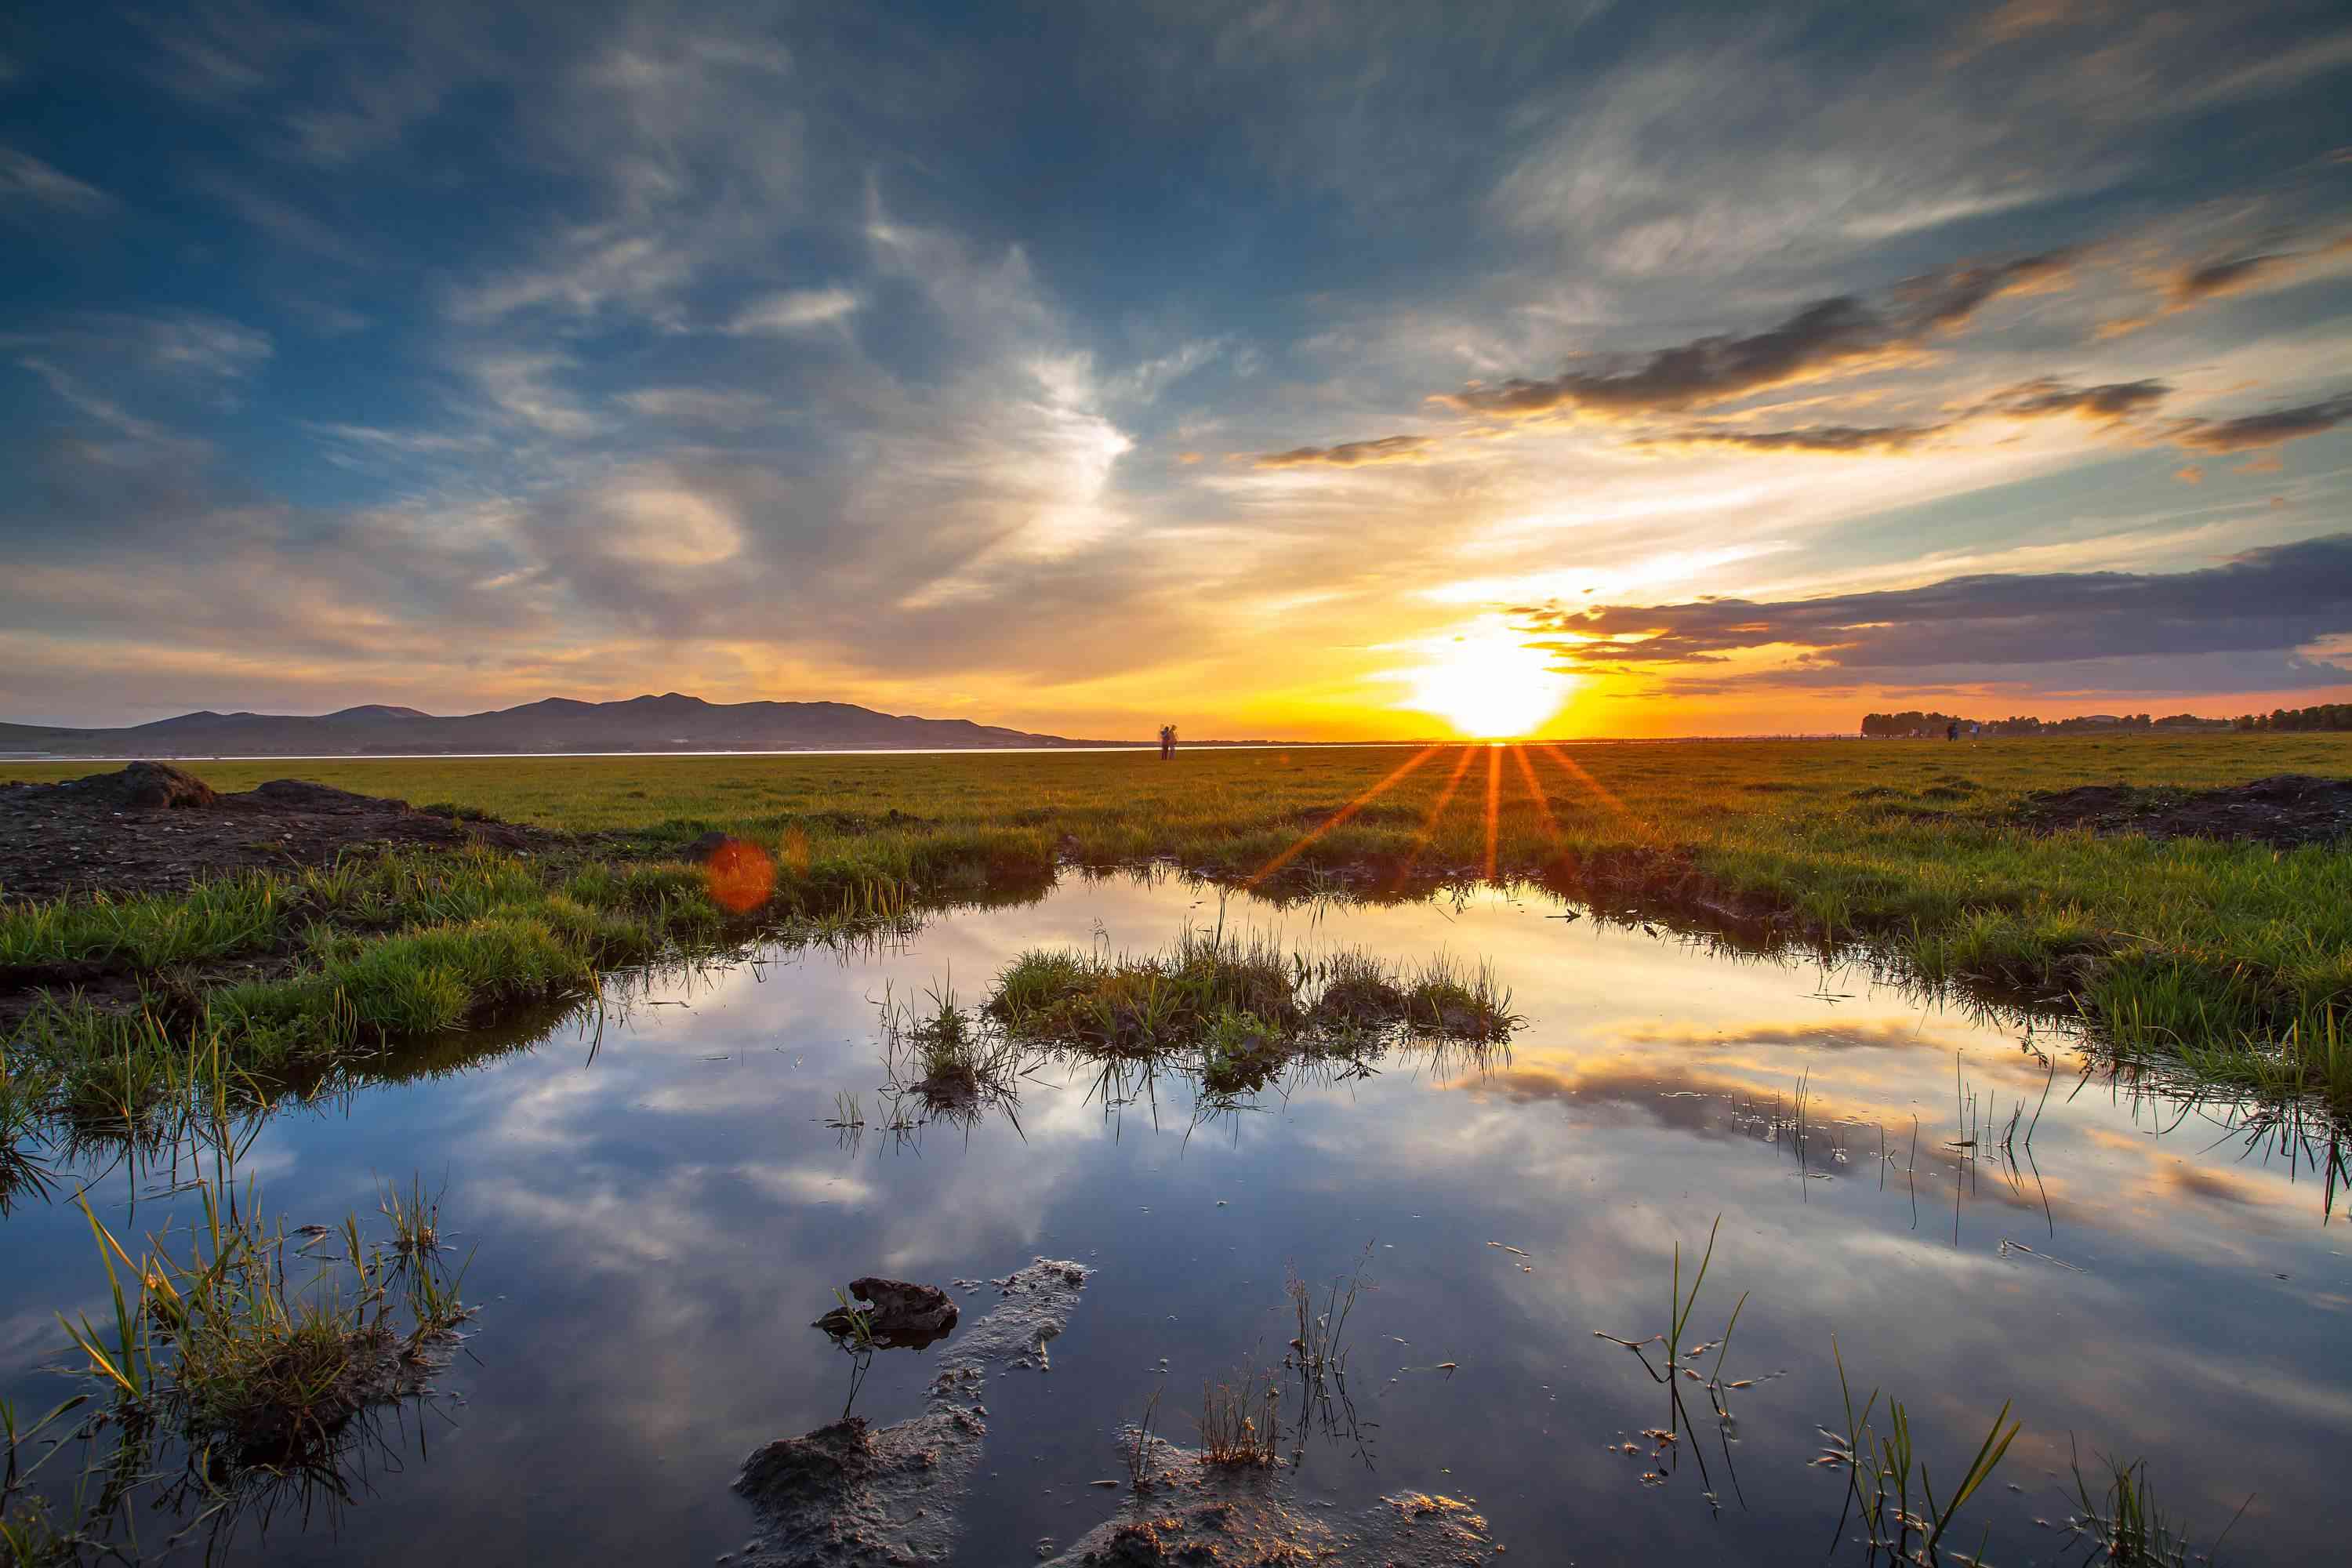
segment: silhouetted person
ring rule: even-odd
[[[1958,721],[1955,721],[1948,723],[1947,736],[1948,742],[1957,742],[1959,734]]]

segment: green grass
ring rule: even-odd
[[[1154,1060],[1183,1050],[1202,1053],[1205,1080],[1213,1090],[1260,1088],[1271,1072],[1300,1052],[1327,1043],[1361,1047],[1391,1034],[1476,1045],[1505,1044],[1519,1020],[1508,1011],[1509,996],[1486,967],[1465,972],[1441,954],[1408,978],[1361,950],[1342,950],[1322,958],[1289,951],[1266,933],[1186,929],[1164,953],[1140,955],[1035,949],[1021,954],[1000,977],[985,1011],[1016,1037],[1101,1057]]]
[[[100,960],[147,970],[258,952],[286,955],[293,974],[217,1002],[267,1041],[292,1016],[334,1038],[365,1038],[477,1014],[726,927],[677,850],[698,833],[721,827],[759,843],[779,869],[772,916],[849,920],[923,901],[1031,895],[1050,881],[1057,860],[1100,868],[1155,861],[1272,894],[1411,895],[1496,875],[1747,937],[1866,942],[1905,973],[2074,1009],[2125,1050],[2178,1058],[2233,1080],[2352,1092],[2342,1015],[2352,1005],[2352,858],[2339,847],[2298,849],[2026,832],[2011,817],[2026,794],[2095,781],[2203,788],[2289,771],[2352,775],[2352,735],[2041,737],[1976,743],[1738,742],[1475,749],[1363,748],[1187,752],[1171,765],[1147,752],[700,758],[427,759],[194,764],[218,789],[289,775],[595,836],[553,863],[480,856],[399,857],[397,867],[240,879],[186,899],[17,906],[0,915],[0,963]],[[90,772],[91,764],[9,763],[0,775],[52,779]],[[369,963],[355,945],[418,938]],[[1150,986],[1124,1005],[1148,1014]]]

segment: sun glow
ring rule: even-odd
[[[1528,645],[1497,621],[1457,636],[1419,645],[1427,655],[1425,662],[1402,673],[1411,687],[1403,706],[1437,715],[1466,738],[1523,737],[1534,732],[1560,710],[1574,685],[1573,679],[1552,670],[1550,655]]]

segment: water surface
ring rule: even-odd
[[[963,1562],[1026,1563],[1042,1535],[1066,1543],[1112,1511],[1113,1435],[1164,1383],[1160,1427],[1186,1442],[1202,1381],[1284,1353],[1286,1272],[1321,1282],[1370,1260],[1349,1333],[1354,1429],[1296,1435],[1307,1496],[1350,1509],[1405,1488],[1472,1497],[1517,1561],[1819,1563],[1835,1537],[1843,1479],[1812,1464],[1841,1412],[1832,1334],[1855,1383],[1904,1399],[1933,1473],[1957,1476],[2005,1399],[2025,1428],[1964,1532],[1998,1564],[2062,1561],[2068,1445],[2145,1458],[2168,1503],[2210,1533],[2257,1493],[2228,1544],[2237,1561],[2335,1561],[2352,1518],[2337,1476],[2352,1429],[2352,1264],[2313,1142],[2252,1126],[2231,1106],[2128,1092],[2051,1033],[1876,984],[1864,971],[1745,958],[1496,892],[1456,905],[1285,910],[1233,899],[1224,923],[1279,928],[1295,946],[1490,960],[1526,1021],[1507,1057],[1485,1064],[1392,1056],[1370,1077],[1304,1076],[1247,1107],[1202,1118],[1181,1074],[1109,1106],[1086,1068],[1042,1071],[1011,1118],[851,1137],[822,1125],[845,1089],[879,1121],[877,1001],[951,985],[970,1002],[1019,950],[1039,944],[1157,949],[1219,908],[1176,880],[1069,882],[1036,904],[940,919],[890,952],[799,954],[653,982],[623,1017],[274,1118],[243,1163],[293,1224],[372,1208],[381,1176],[440,1183],[484,1312],[422,1425],[394,1435],[350,1504],[239,1541],[238,1560],[277,1563],[708,1562],[742,1543],[752,1521],[727,1484],[751,1448],[841,1415],[851,1365],[808,1325],[848,1279],[869,1272],[936,1283],[1002,1274],[1042,1253],[1097,1268],[1049,1373],[1002,1379]],[[0,1219],[0,1390],[46,1408],[64,1389],[54,1309],[98,1311],[104,1288],[79,1212],[56,1199]],[[1640,1433],[1668,1416],[1660,1387],[1596,1330],[1638,1341],[1664,1328],[1673,1247],[1690,1263],[1719,1215],[1721,1234],[1689,1339],[1713,1339],[1746,1293],[1727,1366],[1738,1441],[1725,1447],[1694,1395],[1710,1469],[1656,1467]],[[918,1409],[927,1356],[877,1356],[855,1408],[878,1423]],[[175,1201],[117,1170],[92,1188],[101,1216],[128,1235],[163,1225]],[[2039,1115],[2030,1146],[1962,1151],[1974,1094],[1977,1122]]]

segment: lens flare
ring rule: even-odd
[[[713,901],[733,914],[746,914],[764,904],[772,894],[775,876],[773,864],[766,852],[755,844],[731,838],[710,852],[702,868],[706,886]]]

